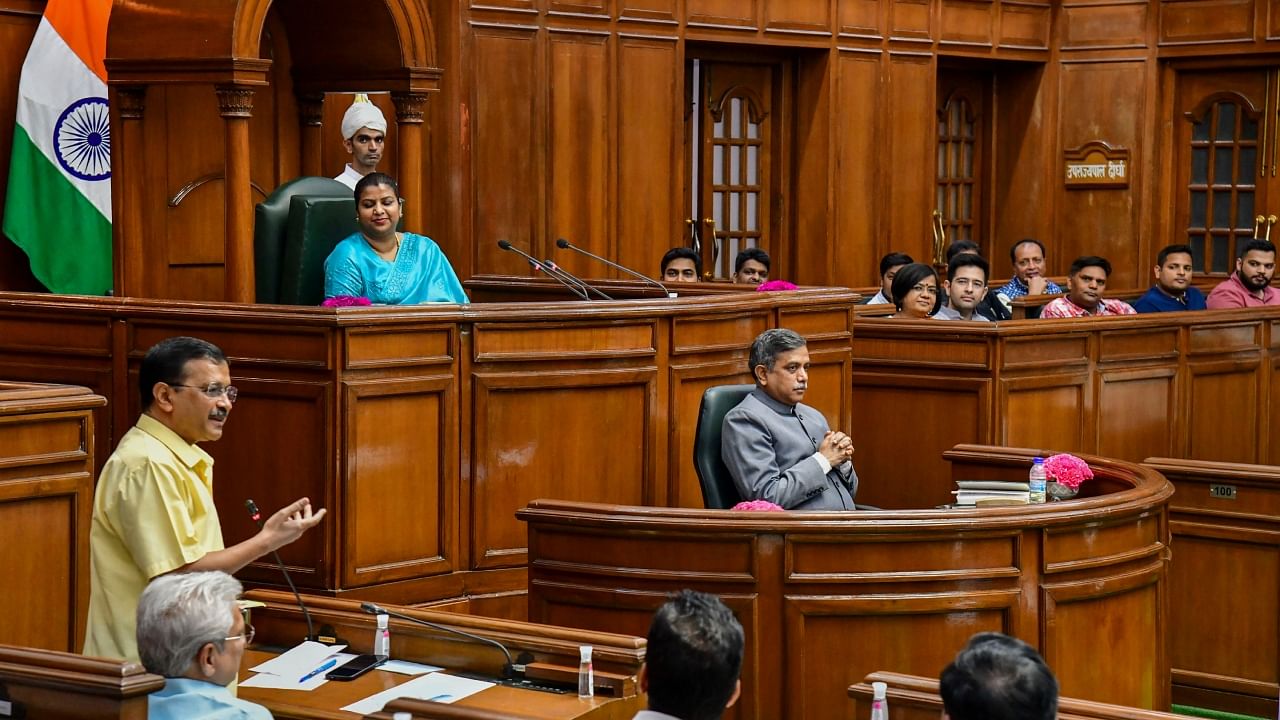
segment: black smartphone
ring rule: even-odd
[[[363,654],[330,671],[326,675],[327,680],[344,681],[353,680],[385,662],[387,658],[369,654]]]

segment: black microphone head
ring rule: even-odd
[[[559,238],[556,242],[556,247],[563,249],[568,249],[572,246],[567,240],[563,238]]]
[[[257,520],[260,515],[259,509],[252,499],[246,499],[245,506],[248,513],[252,519]]]
[[[510,242],[504,239],[497,241],[497,245],[504,250],[509,250],[513,247]]]
[[[372,603],[365,602],[360,604],[361,610],[369,614],[385,614],[382,608]]]

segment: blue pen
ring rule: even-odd
[[[449,694],[441,694],[428,698],[427,697],[427,701],[437,702],[443,700],[453,697]]]
[[[337,664],[337,659],[335,658],[329,660],[322,664],[314,670],[303,676],[299,681],[299,683],[303,683],[332,668]]]

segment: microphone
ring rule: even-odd
[[[606,300],[613,300],[613,298],[589,283],[555,264],[552,260],[548,259],[544,263],[545,266],[573,281],[583,288],[594,292]]]
[[[640,279],[644,281],[648,284],[656,287],[662,291],[665,297],[671,297],[672,295],[665,285],[622,265],[575,246],[562,237],[556,240],[556,246],[561,249],[569,249],[592,258]]]
[[[524,673],[524,665],[517,666],[513,661],[511,654],[505,646],[498,641],[446,626],[387,609],[369,602],[363,602],[360,606],[362,611],[374,615],[384,614],[389,616],[435,629],[442,632],[455,634],[478,642],[496,647],[504,654],[506,661],[503,666],[502,673],[502,679],[511,679],[516,672]]]
[[[590,300],[589,295],[583,290],[573,285],[564,278],[553,272],[546,269],[537,259],[521,250],[513,245],[505,239],[497,240],[497,244],[501,249],[514,252],[523,257],[536,269],[541,270],[559,282],[570,290],[577,297],[584,300]]]
[[[286,568],[276,550],[272,550],[272,554],[293,593],[302,612],[307,626],[307,633],[306,640],[313,640],[328,644],[337,644],[337,638],[331,635],[336,635],[330,627],[330,636],[322,637],[315,635],[312,620],[308,611]],[[246,499],[245,506],[252,521],[262,528],[263,524],[259,508],[252,499]]]

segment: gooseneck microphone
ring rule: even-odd
[[[365,602],[360,605],[362,611],[374,615],[383,614],[403,620],[432,628],[436,630],[461,636],[477,642],[490,645],[500,650],[504,655],[506,661],[503,666],[502,673],[502,679],[511,679],[517,671],[523,673],[524,665],[518,666],[513,662],[511,654],[503,644],[495,640],[443,625],[387,609],[372,603]]]
[[[277,551],[273,549],[272,554],[278,566],[292,591],[303,614],[307,627],[307,635],[306,640],[319,640],[315,633],[310,615],[303,601]],[[259,509],[252,499],[246,499],[245,506],[252,520],[261,528],[264,526]]]
[[[542,264],[552,270],[564,276],[583,288],[594,292],[603,299],[610,300],[614,299],[602,291],[598,288],[590,284],[566,270],[558,266],[554,261],[548,259]]]
[[[590,298],[586,291],[575,286],[566,279],[546,267],[540,261],[511,244],[508,240],[502,239],[497,241],[497,246],[506,251],[514,252],[523,257],[536,269],[542,271],[569,289],[577,297],[584,300],[589,300]]]
[[[604,263],[609,266],[622,271],[644,281],[648,284],[656,287],[662,291],[665,297],[671,297],[671,293],[666,286],[659,282],[622,265],[613,261],[577,247],[564,238],[559,238],[556,242],[556,246],[561,249],[569,249]]]

